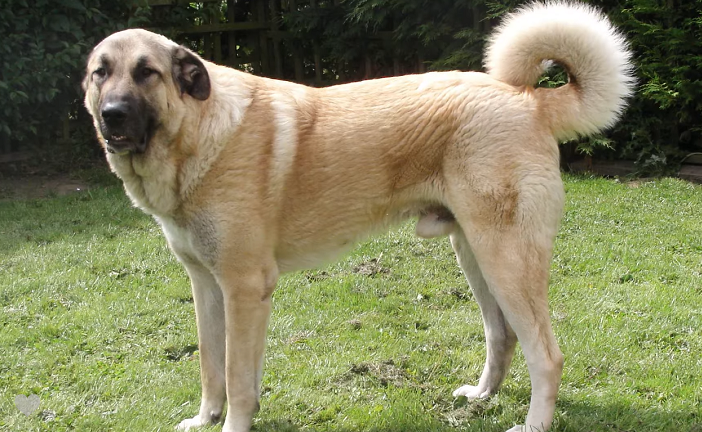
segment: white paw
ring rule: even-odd
[[[546,431],[546,429],[533,426],[517,425],[505,432],[542,432]]]
[[[188,431],[192,428],[198,428],[209,424],[209,422],[203,420],[199,415],[192,418],[181,421],[176,428],[177,431]]]
[[[488,390],[484,390],[478,386],[464,385],[453,392],[454,397],[464,396],[469,399],[482,399],[486,398],[490,396],[490,392]]]

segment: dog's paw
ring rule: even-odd
[[[525,427],[522,425],[517,425],[508,430],[505,432],[525,432]]]
[[[194,428],[202,427],[210,424],[210,421],[204,420],[199,415],[192,418],[181,421],[176,428],[177,431],[189,431]]]
[[[464,385],[453,392],[454,397],[464,396],[469,399],[484,399],[490,396],[490,390],[485,390],[479,386]]]

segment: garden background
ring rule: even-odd
[[[200,3],[172,0],[5,0],[0,3],[0,101],[0,154],[33,153],[69,168],[100,156],[87,114],[82,106],[81,81],[85,59],[93,45],[110,33],[127,27],[145,27],[160,32],[198,51],[205,58],[258,74],[319,86],[378,77],[445,69],[480,70],[484,40],[501,16],[523,1],[459,0],[208,0]],[[639,88],[624,119],[609,133],[563,147],[567,156],[587,154],[602,159],[634,161],[639,174],[657,174],[675,171],[683,160],[691,161],[702,148],[702,33],[702,2],[685,0],[600,0],[589,2],[603,9],[626,35],[634,49]],[[563,78],[555,73],[552,78],[544,76],[543,85],[557,85]]]
[[[154,219],[131,206],[119,181],[109,173],[82,104],[81,85],[84,61],[91,47],[110,32],[134,25],[158,30],[213,60],[256,73],[319,86],[367,78],[442,69],[480,69],[483,41],[490,30],[515,2],[420,0],[253,0],[200,2],[89,0],[0,0],[0,293],[0,431],[171,431],[178,422],[197,413],[200,395],[198,352],[194,312],[187,275],[171,254]],[[530,382],[520,349],[501,392],[488,400],[468,401],[450,395],[459,385],[478,381],[486,353],[480,312],[445,239],[420,240],[411,223],[363,243],[341,261],[326,267],[282,276],[274,296],[260,411],[255,420],[256,432],[500,432],[525,419]],[[702,263],[701,186],[676,179],[611,179],[565,174],[566,207],[551,269],[550,300],[553,327],[566,358],[554,430],[619,432],[702,431]],[[699,78],[701,1],[597,1],[627,35],[636,54],[639,89],[624,120],[606,135],[562,147],[592,153],[595,158],[635,162],[640,174],[666,173],[700,148]],[[14,404],[20,395],[35,395],[41,404],[27,415]],[[47,168],[66,175],[48,187],[43,176]],[[556,85],[563,80],[557,73],[544,77],[542,85]]]

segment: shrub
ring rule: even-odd
[[[0,56],[2,63],[0,70],[0,100],[4,101],[0,109],[0,141],[5,149],[15,150],[32,144],[51,146],[57,141],[61,123],[80,115],[81,95],[79,84],[82,77],[85,57],[95,43],[111,32],[139,23],[143,15],[139,0],[4,0],[0,12]]]

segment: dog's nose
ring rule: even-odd
[[[107,102],[103,107],[101,113],[103,119],[105,123],[109,126],[118,126],[122,124],[127,117],[128,113],[128,107],[126,103],[120,102]]]

